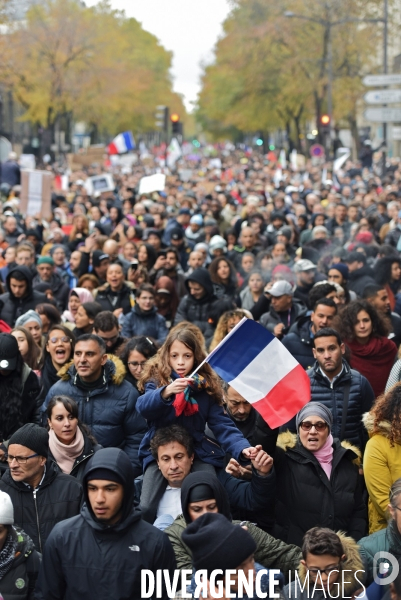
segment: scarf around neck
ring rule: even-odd
[[[350,364],[352,368],[360,372],[368,380],[372,387],[376,397],[383,393],[397,353],[397,348],[394,342],[385,337],[372,337],[367,344],[362,345],[355,341],[348,341],[346,342],[351,352],[351,357]]]
[[[14,536],[11,527],[9,532],[4,545],[0,553],[0,581],[5,576],[10,569],[14,560],[17,546],[17,541]]]
[[[173,402],[174,409],[177,417],[183,414],[186,416],[190,416],[198,412],[199,408],[197,400],[193,397],[193,392],[199,391],[203,389],[207,389],[209,385],[205,378],[198,374],[193,375],[193,382],[185,388],[184,392],[175,395],[175,399]],[[180,378],[177,373],[173,372],[174,379]]]
[[[320,465],[326,474],[329,480],[331,475],[332,468],[333,450],[332,443],[333,445],[333,438],[331,434],[330,434],[327,439],[324,445],[318,450],[312,453],[320,464]]]
[[[84,439],[83,434],[79,427],[77,427],[76,437],[70,445],[63,444],[57,437],[53,429],[49,429],[49,447],[53,456],[63,473],[70,474],[73,468],[76,459],[79,457],[83,450],[84,446]]]

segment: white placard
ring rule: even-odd
[[[37,214],[41,212],[42,200],[42,173],[38,171],[34,171],[29,174],[28,196],[27,215],[33,215]]]
[[[157,191],[164,191],[166,179],[166,175],[162,174],[156,174],[141,178],[139,185],[139,192],[138,190],[139,195],[151,193]]]
[[[96,192],[104,192],[113,191],[115,187],[114,183],[113,178],[110,174],[103,174],[95,176],[89,178],[85,181],[84,186],[90,196]]]

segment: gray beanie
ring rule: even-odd
[[[328,425],[330,434],[332,427],[333,421],[333,417],[331,411],[323,404],[318,402],[310,401],[297,413],[296,418],[296,428],[298,433],[300,424],[309,416],[317,416],[322,418]]]
[[[0,525],[12,525],[14,522],[14,511],[12,502],[10,496],[6,493],[0,490]]]
[[[15,326],[20,327],[25,325],[26,323],[34,321],[38,323],[41,328],[43,327],[41,318],[39,314],[33,310],[29,310],[18,318],[15,323]]]

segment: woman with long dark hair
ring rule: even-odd
[[[235,268],[232,262],[223,256],[214,259],[209,266],[209,270],[212,281],[215,284],[221,289],[223,294],[233,299],[237,297],[238,292],[237,291],[238,286],[236,272]]]
[[[142,243],[138,245],[138,251],[137,258],[140,266],[144,267],[149,271],[152,269],[156,261],[157,257],[156,251],[152,245],[147,243]]]
[[[394,342],[387,338],[388,330],[385,322],[373,306],[365,300],[357,300],[348,304],[335,319],[334,325],[351,352],[350,365],[367,378],[373,389],[376,397],[383,393],[397,354],[397,348]]]
[[[48,333],[49,329],[52,325],[57,324],[61,322],[61,315],[57,308],[51,304],[43,303],[36,306],[35,310],[39,315],[42,321],[42,333],[44,334]]]
[[[52,397],[48,405],[46,412],[48,421],[49,437],[49,459],[55,461],[62,472],[73,476],[82,481],[87,462],[93,455],[97,451],[102,448],[91,433],[89,428],[85,424],[80,421],[78,414],[78,406],[74,399],[64,395]]]
[[[55,383],[59,381],[58,372],[61,368],[73,358],[75,342],[75,337],[71,330],[65,325],[59,324],[51,327],[48,333],[46,344],[44,350],[44,357],[41,378],[42,387],[40,397],[44,400],[49,390]]]
[[[374,274],[376,282],[384,287],[388,293],[391,309],[393,312],[396,304],[396,296],[400,290],[401,282],[401,258],[396,256],[387,256],[379,259],[374,266]]]
[[[32,335],[29,330],[23,327],[16,327],[12,330],[11,334],[16,338],[21,355],[24,361],[32,370],[37,371],[40,367],[42,352],[41,350],[34,340]]]

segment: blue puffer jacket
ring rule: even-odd
[[[335,380],[332,388],[329,380],[321,374],[317,361],[312,368],[307,371],[311,384],[311,401],[321,402],[332,412],[333,418],[332,434],[334,438],[340,438],[343,411],[344,389],[347,382],[351,382],[349,394],[348,408],[344,436],[341,440],[347,440],[363,450],[367,440],[367,434],[362,422],[363,413],[369,412],[375,400],[375,396],[372,387],[365,377],[355,370],[351,369],[347,362],[343,360],[344,369],[339,378]]]
[[[189,416],[181,415],[177,417],[173,406],[174,396],[166,400],[162,398],[161,394],[165,387],[157,387],[155,381],[150,381],[146,385],[144,394],[137,399],[137,410],[148,422],[149,430],[143,438],[139,450],[139,456],[143,463],[144,470],[149,463],[153,460],[149,448],[150,441],[154,436],[156,429],[174,424],[181,425],[193,436],[196,456],[201,460],[216,467],[224,467],[225,452],[229,452],[236,460],[240,460],[242,450],[251,446],[224,411],[222,406],[218,405],[211,395],[202,390],[194,394],[199,406],[199,411],[193,415]],[[212,431],[218,443],[205,435],[206,422]]]
[[[157,313],[156,307],[149,311],[145,312],[140,309],[138,305],[135,305],[130,313],[126,314],[122,326],[122,336],[128,338],[135,336],[146,336],[151,337],[158,341],[161,345],[164,342],[168,334],[168,330],[166,326],[165,318],[161,315]]]
[[[136,406],[138,392],[131,384],[124,380],[126,372],[123,364],[117,357],[110,355],[104,368],[104,382],[102,387],[89,392],[77,386],[77,372],[72,362],[64,366],[59,372],[61,380],[51,387],[41,408],[43,416],[42,423],[48,422],[45,412],[50,399],[57,395],[66,395],[73,398],[78,403],[79,417],[82,422],[88,425],[99,443],[102,447],[117,447],[123,449],[129,457],[135,472],[135,477],[141,474],[142,470],[138,455],[139,446],[147,428],[146,423],[137,411]]]
[[[283,338],[282,343],[292,355],[302,366],[306,370],[310,368],[314,364],[313,347],[313,337],[311,337],[310,327],[311,323],[309,315],[305,315],[298,320],[290,329],[289,333]]]

